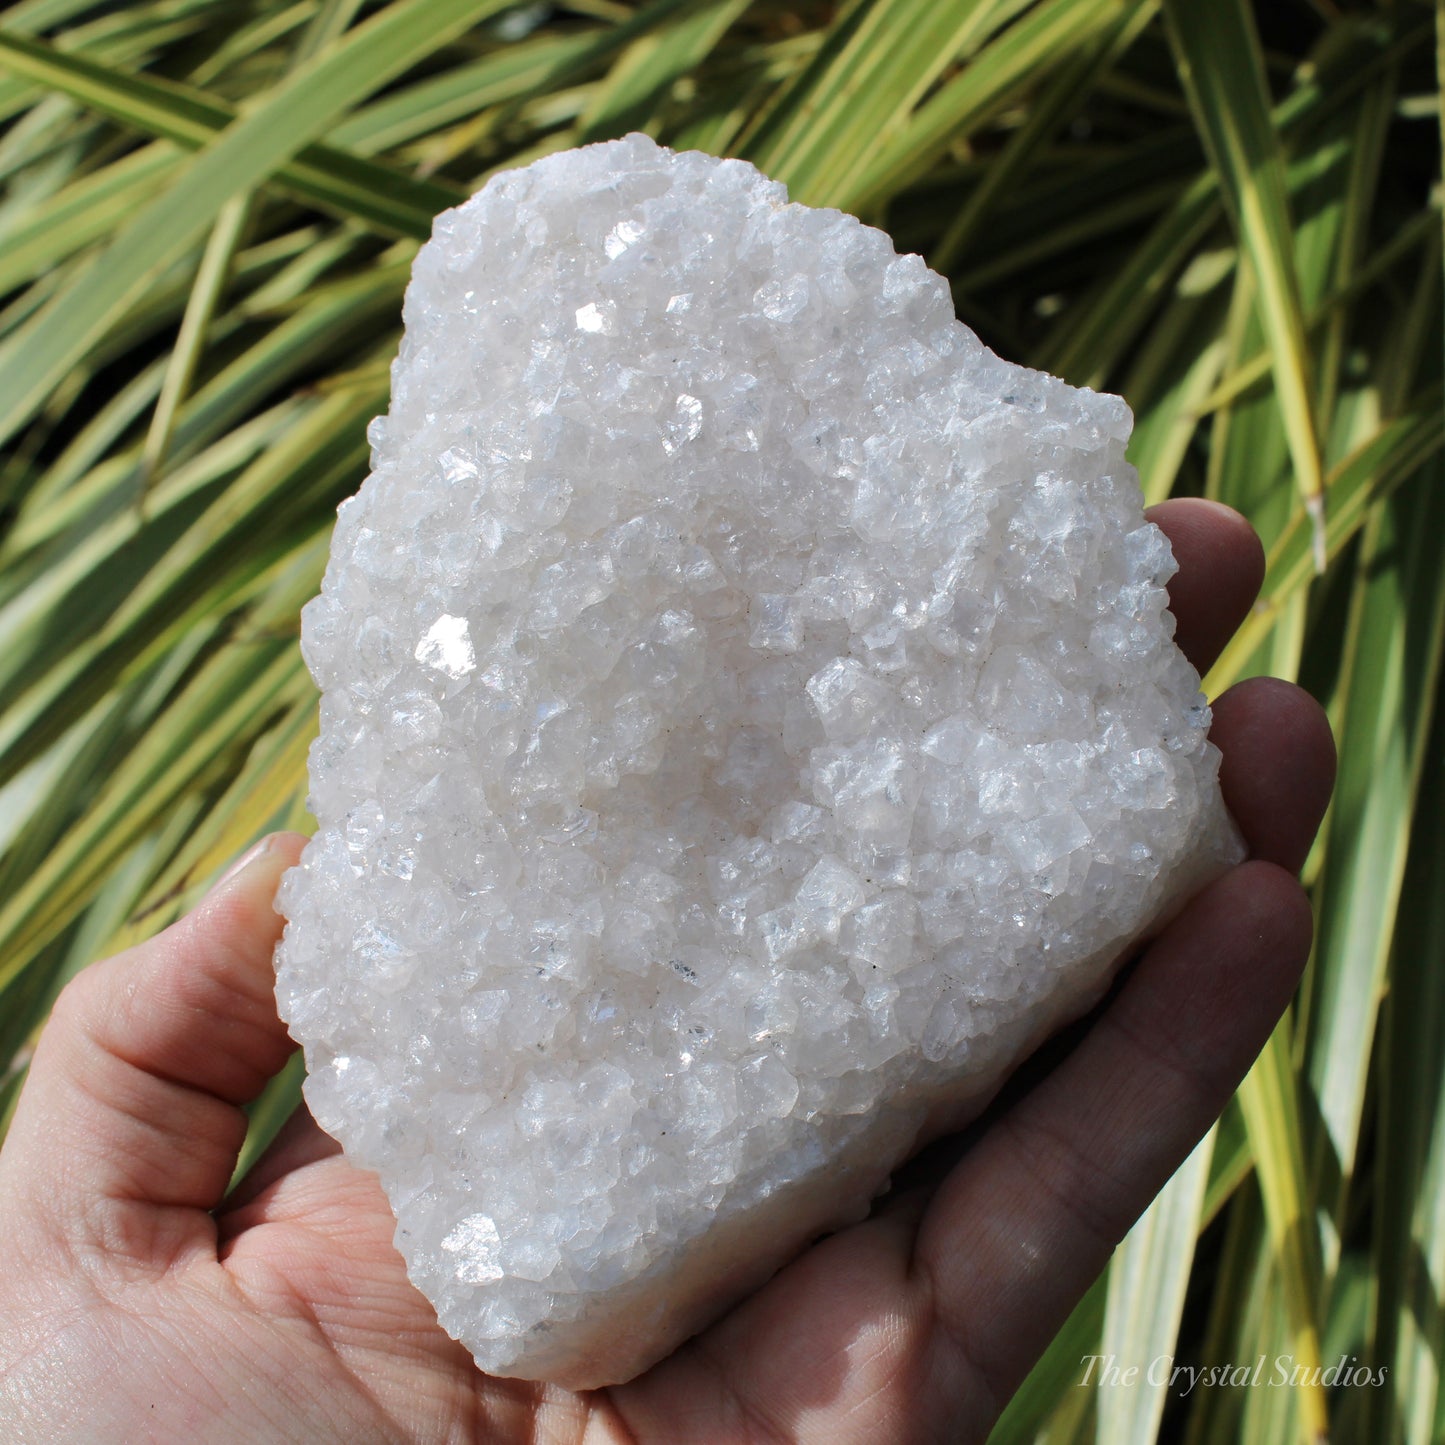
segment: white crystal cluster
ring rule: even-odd
[[[341,510],[322,594],[304,611],[303,650],[324,696],[310,772],[319,831],[284,888],[278,998],[308,1057],[311,1110],[387,1188],[412,1277],[485,1369],[588,1386],[622,1378],[648,1364],[821,1229],[857,1215],[918,1137],[962,1116],[1034,1040],[1095,998],[1120,950],[1239,851],[1219,794],[1199,678],[1173,644],[1164,586],[1174,564],[1123,457],[1131,420],[1124,403],[1000,361],[955,319],[946,283],[853,217],[800,206],[748,164],[668,151],[637,135],[506,172],[438,222],[415,264],[389,414],[373,424],[373,475]]]

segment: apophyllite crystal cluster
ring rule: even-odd
[[[411,1276],[484,1369],[587,1387],[628,1377],[673,1347],[822,1230],[856,1218],[917,1141],[965,1118],[1027,1047],[1096,998],[1121,950],[1237,854],[1196,674],[1174,646],[1164,587],[1174,565],[1123,455],[1131,417],[1122,402],[1001,361],[955,318],[946,283],[853,217],[800,206],[748,164],[668,151],[636,135],[506,172],[437,223],[414,268],[389,414],[373,424],[373,475],[341,510],[322,593],[304,612],[303,650],[324,696],[310,773],[319,832],[284,886],[278,998],[307,1056],[310,1109],[386,1187]]]

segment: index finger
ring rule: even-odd
[[[1148,509],[1145,516],[1161,528],[1169,539],[1180,569],[1169,585],[1170,609],[1176,617],[1176,642],[1194,667],[1203,676],[1253,606],[1266,570],[1262,545],[1249,522],[1232,508],[1207,500],[1190,498],[1169,500]]]

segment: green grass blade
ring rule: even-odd
[[[1223,1237],[1209,1275],[1200,1285],[1210,1302],[1196,1356],[1204,1366],[1233,1363],[1241,1358],[1240,1340],[1245,1336],[1260,1306],[1263,1287],[1269,1280],[1267,1251],[1260,1249],[1264,1234],[1263,1210],[1256,1181],[1251,1171],[1229,1201],[1223,1222]],[[1242,1390],[1198,1391],[1181,1431],[1182,1445],[1207,1445],[1239,1438]],[[1242,1117],[1237,1100],[1230,1107],[1237,1118]]]
[[[202,150],[238,122],[235,108],[214,96],[176,82],[134,75],[0,31],[0,65],[59,89],[82,104],[121,123],[192,150]],[[329,145],[304,143],[284,151],[280,163],[259,173],[258,179],[271,179],[308,201],[342,216],[353,216],[392,234],[426,237],[434,213],[456,203],[465,194],[443,183],[420,179]]]
[[[302,1086],[305,1076],[304,1058],[298,1049],[281,1071],[268,1082],[262,1093],[246,1110],[248,1127],[246,1137],[238,1156],[230,1187],[238,1185],[260,1159],[302,1101]]]
[[[1142,1372],[1137,1384],[1099,1389],[1097,1411],[1100,1438],[1146,1444],[1157,1439],[1167,1397],[1169,1377],[1148,1368],[1151,1362],[1174,1356],[1210,1172],[1216,1131],[1210,1129],[1116,1250],[1108,1270],[1108,1291],[1101,1351]]]
[[[1386,963],[1394,935],[1413,813],[1445,648],[1445,570],[1440,567],[1438,539],[1445,524],[1445,497],[1439,465],[1431,465],[1376,510],[1367,525],[1359,556],[1353,609],[1345,644],[1344,703],[1337,725],[1341,761],[1326,846],[1308,1036],[1307,1076],[1317,1101],[1320,1125],[1312,1156],[1313,1190],[1330,1225],[1328,1264],[1337,1262],[1346,1193],[1356,1168],[1377,1011],[1386,983]]]
[[[1180,273],[1212,229],[1218,217],[1218,197],[1211,176],[1198,178],[1183,190],[1129,256],[1096,287],[1095,294],[1065,320],[1032,359],[1033,363],[1052,371],[1079,385],[1101,387],[1165,296],[1172,290]]]
[[[697,149],[716,154],[735,154],[741,147],[740,140],[754,119],[763,114],[777,97],[794,84],[823,47],[819,31],[806,31],[799,35],[759,45],[743,46],[729,54],[728,58],[709,67],[693,103],[686,112],[674,118],[668,131],[670,143],[681,149]]]
[[[1211,1160],[1209,1177],[1200,1211],[1201,1229],[1213,1223],[1233,1200],[1245,1181],[1252,1177],[1253,1161],[1250,1150],[1248,1133],[1238,1101],[1234,1098],[1228,1105],[1214,1129],[1215,1142]]]
[[[107,238],[131,215],[169,182],[181,158],[171,146],[158,143],[133,152],[108,166],[75,181],[27,210],[29,214],[14,218],[0,248],[0,295],[39,277],[94,242]]]
[[[18,646],[8,686],[12,696],[0,746],[0,778],[13,777],[143,657],[172,643],[207,596],[225,590],[234,571],[290,538],[306,539],[365,472],[364,422],[381,409],[375,392],[334,395],[315,405],[221,494],[181,494],[168,504],[158,491],[154,512],[131,543],[122,518],[74,566],[59,597],[43,610],[29,604],[30,625],[16,629]],[[61,625],[84,639],[58,658],[48,642]],[[109,562],[120,542],[128,569],[112,580]],[[26,598],[15,608],[24,619]]]
[[[1307,1374],[1291,1394],[1296,1395],[1301,1445],[1317,1445],[1328,1438],[1328,1410],[1318,1373],[1321,1368],[1320,1277],[1317,1230],[1310,1210],[1294,1074],[1290,1059],[1292,1031],[1288,1015],[1273,1034],[1241,1087],[1239,1097],[1250,1136],[1269,1231],[1270,1247],[1287,1315],[1293,1359]]]
[[[353,22],[362,5],[362,0],[323,0],[316,7],[297,46],[295,57],[297,61],[305,61],[330,49]]]
[[[1185,0],[1164,0],[1183,80],[1244,251],[1248,255],[1258,290],[1261,323],[1270,344],[1280,410],[1301,496],[1312,520],[1312,559],[1317,571],[1325,570],[1324,475],[1282,155],[1270,114],[1270,100],[1262,53],[1251,12],[1244,0],[1222,0],[1205,8]]]
[[[1305,324],[1311,343],[1318,337],[1324,340],[1322,350],[1332,346],[1325,333],[1338,331],[1350,313],[1350,303],[1383,280],[1412,251],[1433,239],[1439,243],[1440,214],[1432,207],[1411,218],[1358,265],[1310,311]],[[1272,371],[1271,352],[1263,345],[1244,360],[1235,362],[1198,406],[1203,416],[1228,404],[1269,377]],[[1326,374],[1333,380],[1340,366],[1332,366]]]
[[[1392,960],[1392,988],[1385,1002],[1381,1084],[1376,1105],[1381,1125],[1375,1162],[1379,1206],[1374,1245],[1378,1271],[1372,1362],[1388,1371],[1384,1387],[1372,1393],[1368,1439],[1417,1445],[1436,1445],[1445,1404],[1445,1136],[1445,975],[1439,964],[1445,953],[1445,708],[1437,708],[1428,744],[1408,858],[1406,893],[1414,905],[1402,912]]]
[[[184,719],[157,731],[124,764],[94,806],[23,885],[0,906],[0,936],[5,960],[0,965],[0,1001],[36,951],[56,937],[80,908],[91,901],[109,871],[199,779],[203,779],[238,741],[302,697],[304,672],[292,648],[280,641],[223,654],[217,665],[202,672],[177,706],[184,710]]]
[[[1440,392],[1433,390],[1402,416],[1386,422],[1330,473],[1331,508],[1327,518],[1327,547],[1333,555],[1362,528],[1372,508],[1445,446],[1445,418],[1441,414]],[[1314,577],[1314,546],[1310,525],[1295,515],[1270,550],[1262,596],[1206,678],[1206,689],[1213,697],[1242,676],[1253,654],[1270,636],[1294,598]]]
[[[1223,367],[1228,346],[1223,331],[1226,306],[1215,287],[1195,286],[1187,275],[1181,279],[1175,295],[1160,313],[1124,385],[1123,392],[1138,409],[1138,420],[1129,447],[1129,458],[1138,469],[1147,506],[1163,500],[1175,489],[1198,428],[1202,403]]]
[[[280,62],[280,53],[288,43],[294,45],[291,56],[293,62],[305,38],[304,28],[311,13],[311,0],[295,0],[291,5],[262,11],[249,22],[228,33],[204,61],[189,73],[192,84],[204,87],[220,77],[248,65],[265,76],[263,83],[279,78],[285,67]]]
[[[0,442],[9,437],[37,411],[52,388],[133,304],[165,266],[196,240],[231,196],[263,182],[345,110],[476,21],[503,8],[503,0],[403,0],[370,18],[327,55],[299,68],[261,104],[248,111],[193,160],[175,184],[143,210],[114,241],[103,267],[92,267],[0,351],[0,393],[7,401],[0,418]]]
[[[441,128],[471,118],[483,110],[545,90],[602,62],[624,43],[619,34],[608,31],[600,38],[592,32],[558,36],[546,35],[509,45],[481,58],[423,78],[378,97],[340,121],[327,137],[332,146],[360,155],[370,155],[404,145]]]
[[[1077,54],[1066,58],[1060,70],[1035,98],[1024,119],[1003,150],[983,172],[978,183],[969,191],[967,200],[929,256],[930,265],[942,272],[951,272],[981,226],[996,199],[1036,164],[1039,150],[1082,106],[1150,18],[1150,8],[1142,5],[1103,31],[1092,44],[1081,47]]]
[[[594,94],[581,120],[578,143],[588,143],[656,125],[659,108],[677,79],[694,71],[703,62],[735,20],[747,9],[752,0],[701,0],[697,4],[668,16],[656,29],[632,42]]]
[[[143,495],[165,459],[180,403],[189,391],[207,335],[250,214],[251,194],[243,193],[224,203],[207,242],[172,354],[169,359],[150,428],[142,451],[140,487]]]
[[[1086,48],[1119,19],[1128,19],[1149,0],[1050,0],[1029,10],[972,55],[959,73],[911,115],[897,118],[859,158],[859,164],[838,175],[834,194],[848,208],[871,213],[902,185],[922,178],[948,149],[1045,75],[1067,63],[1078,47]],[[965,53],[965,45],[977,37],[974,29],[953,53]]]
[[[863,174],[907,122],[917,102],[954,58],[968,53],[1021,7],[1021,0],[875,0],[872,4],[850,6],[837,32],[846,40],[834,53],[823,53],[769,122],[746,146],[746,157],[789,186],[793,198],[810,204],[855,204]]]

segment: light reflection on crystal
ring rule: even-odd
[[[609,315],[594,302],[577,309],[575,313],[576,325],[579,330],[596,334],[611,334],[613,329]]]
[[[505,1272],[499,1267],[500,1237],[495,1221],[486,1215],[479,1213],[464,1218],[441,1240],[441,1248],[457,1256],[454,1272],[457,1279],[466,1284],[484,1284],[503,1279]]]
[[[699,399],[685,393],[677,396],[672,415],[664,426],[664,446],[669,453],[675,452],[684,445],[696,439],[701,434],[703,405]]]
[[[629,249],[643,234],[643,227],[633,221],[621,221],[609,232],[604,244],[604,251],[609,259],[616,259]]]
[[[476,669],[476,657],[466,619],[443,613],[431,626],[416,645],[415,654],[417,661],[454,679],[460,678]]]

